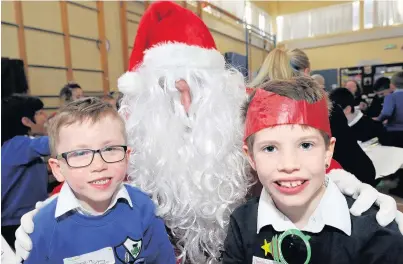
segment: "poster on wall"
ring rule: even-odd
[[[340,71],[340,81],[341,87],[345,87],[345,84],[349,81],[351,80],[356,81],[362,88],[363,74],[363,67],[350,67],[348,68],[341,68]]]
[[[374,69],[372,65],[365,65],[367,66],[363,66],[363,77],[362,75],[363,81],[361,86],[363,94],[367,94],[372,93],[373,81]]]
[[[349,80],[354,80],[359,84],[362,89],[362,92],[365,94],[373,93],[373,86],[379,78],[384,77],[391,78],[396,72],[403,71],[403,62],[401,63],[386,64],[372,65],[366,65],[361,67],[357,67],[341,68],[340,71],[340,84],[343,88]]]
[[[384,77],[390,78],[396,73],[400,71],[403,71],[403,63],[396,63],[394,64],[375,65],[374,68],[374,73],[373,82],[375,83],[379,78]]]

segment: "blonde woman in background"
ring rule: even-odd
[[[335,105],[331,113],[330,121],[332,134],[337,140],[334,152],[333,159],[339,163],[343,169],[353,174],[362,182],[375,186],[375,169],[372,162],[362,149],[361,149],[349,128],[347,120],[341,108]],[[280,79],[286,80],[301,75],[310,75],[310,71],[311,65],[308,56],[300,49],[287,50],[276,48],[268,54],[258,74],[248,87],[257,88],[266,81]]]
[[[284,50],[276,48],[269,53],[266,58],[261,67],[259,72],[256,77],[247,87],[255,88],[259,87],[261,84],[269,80],[284,79],[290,79],[295,76],[304,75],[310,75],[310,62],[308,56],[301,49]]]

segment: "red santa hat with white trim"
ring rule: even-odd
[[[201,19],[191,11],[175,3],[166,1],[152,3],[144,14],[140,22],[134,44],[129,63],[129,68],[127,72],[119,78],[118,83],[119,90],[125,94],[134,94],[137,86],[141,86],[142,76],[137,71],[142,67],[161,69],[166,69],[182,67],[189,69],[194,68],[198,69],[225,68],[225,61],[223,56],[217,49],[213,38],[207,27]]]

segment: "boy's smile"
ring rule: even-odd
[[[101,178],[100,178],[90,182],[88,183],[93,187],[102,190],[107,189],[111,184],[111,177],[103,177]]]
[[[274,181],[275,183],[274,187],[280,192],[284,194],[291,195],[297,194],[302,191],[303,191],[305,187],[309,184],[309,180],[298,178],[293,179],[289,178],[291,179],[285,179]]]

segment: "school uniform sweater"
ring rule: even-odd
[[[144,263],[167,264],[175,263],[175,258],[173,248],[169,240],[163,221],[155,215],[155,206],[149,197],[134,187],[125,185],[131,199],[133,207],[128,204],[126,200],[120,199],[112,209],[100,216],[90,216],[81,214],[76,210],[72,210],[58,217],[55,217],[58,198],[42,209],[38,213],[34,218],[35,229],[31,236],[33,244],[33,249],[29,257],[23,264],[49,263],[53,264],[64,263]]]
[[[379,263],[388,264],[398,264],[403,263],[403,237],[399,231],[396,222],[392,223],[386,227],[381,227],[376,220],[377,209],[372,208],[359,217],[351,215],[350,219],[346,218],[349,214],[348,208],[352,206],[354,199],[339,194],[346,204],[343,209],[343,201],[333,199],[333,194],[327,197],[327,201],[318,212],[316,210],[309,220],[307,226],[302,233],[309,238],[311,253],[310,264],[375,264]],[[265,201],[263,190],[261,198],[252,198],[245,204],[236,209],[230,218],[230,223],[223,254],[223,264],[278,263],[273,261],[276,251],[269,243],[275,243],[274,236],[278,238],[293,224],[283,215],[274,209],[267,206],[262,209],[260,200]],[[288,241],[284,238],[281,252],[286,256],[288,264],[303,264],[307,256],[307,252],[301,243],[296,240],[292,241],[288,235]],[[333,193],[338,193],[337,187],[333,186]],[[258,214],[267,213],[263,217]],[[327,214],[335,214],[330,216]]]
[[[26,213],[34,209],[37,202],[45,200],[48,197],[47,192],[48,174],[46,165],[42,157],[50,155],[49,140],[48,136],[33,138],[26,136],[16,136],[2,144],[1,150],[1,199],[2,207],[1,222],[2,226],[20,225],[20,219]]]

